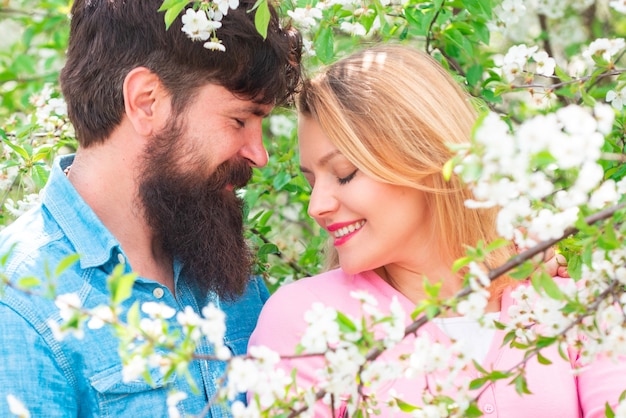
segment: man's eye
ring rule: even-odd
[[[245,125],[244,121],[243,121],[239,119],[235,119],[236,123],[240,126],[238,127],[242,127],[242,129]]]
[[[355,169],[352,173],[345,177],[339,178],[338,179],[339,184],[343,185],[346,184],[352,180],[356,174],[358,170],[359,169]]]

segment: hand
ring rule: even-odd
[[[570,277],[567,270],[567,261],[563,255],[556,253],[552,249],[552,254],[550,258],[546,260],[544,256],[545,264],[548,273],[553,276]]]
[[[570,278],[567,268],[567,259],[561,254],[556,253],[553,247],[551,247],[539,254],[533,257],[533,261],[538,264],[543,262],[547,273],[554,277],[557,276],[566,278]],[[516,246],[518,254],[527,249],[528,248],[520,248]]]

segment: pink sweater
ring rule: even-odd
[[[526,376],[530,395],[519,395],[513,386],[507,384],[508,380],[502,380],[490,385],[480,397],[478,404],[485,417],[526,418],[598,417],[604,416],[605,402],[615,405],[621,392],[626,388],[626,362],[616,363],[609,360],[598,360],[577,375],[572,374],[573,366],[579,366],[576,350],[568,350],[569,362],[560,357],[556,347],[552,346],[541,351],[542,355],[553,362],[549,365],[541,365],[534,356],[526,365]],[[410,315],[415,305],[372,271],[349,276],[338,269],[281,287],[267,302],[263,309],[256,328],[250,339],[249,346],[264,345],[283,355],[292,355],[306,328],[304,314],[314,302],[320,302],[353,317],[360,317],[361,303],[349,294],[355,290],[363,290],[378,298],[378,307],[382,310],[389,307],[393,296],[397,297],[407,314],[407,326],[410,322]],[[502,346],[505,331],[497,331],[482,366],[487,370],[505,370],[519,363],[523,357],[523,351]],[[376,392],[378,400],[385,400],[392,387],[402,400],[419,405],[429,377],[410,379],[401,379],[390,382]],[[316,382],[316,372],[324,363],[322,358],[310,357],[282,362],[288,373],[296,367],[299,387],[307,387]],[[419,330],[419,335],[429,334],[431,340],[450,345],[450,339],[434,323],[428,323]],[[400,344],[382,355],[381,360],[396,359],[400,353],[410,350],[413,338],[409,337]],[[513,302],[509,290],[502,297],[500,321],[506,323],[508,319],[507,309]],[[318,401],[315,411],[315,417],[331,417],[330,408]],[[401,412],[383,409],[380,417],[402,416]],[[468,370],[465,377],[472,379],[478,377],[476,370]]]

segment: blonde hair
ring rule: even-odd
[[[475,246],[479,241],[491,242],[498,236],[495,229],[496,209],[469,210],[464,203],[472,194],[455,175],[449,180],[444,179],[442,168],[453,155],[449,145],[468,143],[477,115],[470,102],[470,97],[441,65],[427,54],[406,46],[386,44],[365,49],[336,62],[305,83],[297,101],[299,112],[315,119],[336,147],[359,169],[376,180],[387,183],[415,188],[424,191],[440,241],[440,253],[452,261],[465,255],[465,245]],[[495,267],[505,262],[515,251],[511,246],[491,253],[486,265]],[[492,295],[498,297],[512,279],[502,278],[491,286]],[[328,267],[334,267],[338,263],[334,248],[329,254]]]

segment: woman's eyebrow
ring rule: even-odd
[[[330,161],[334,158],[339,155],[341,155],[341,152],[337,149],[336,149],[329,152],[323,156],[318,160],[318,165],[323,166],[327,165],[329,161]],[[301,165],[300,167],[300,171],[304,173],[311,173],[311,170]]]

